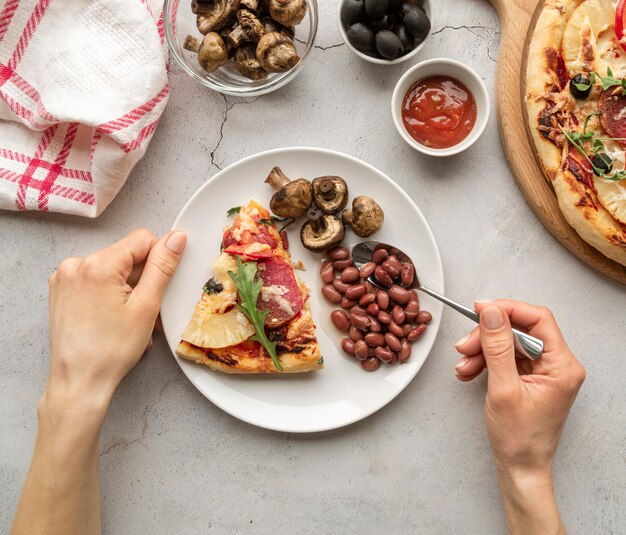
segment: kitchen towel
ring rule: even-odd
[[[12,210],[39,210],[96,217],[105,209],[119,191],[133,167],[144,154],[167,102],[169,91],[161,0],[5,0],[0,2],[0,208]]]

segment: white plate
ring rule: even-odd
[[[218,255],[223,228],[228,222],[226,209],[245,204],[251,197],[268,207],[272,190],[263,182],[271,168],[277,165],[291,178],[339,175],[347,181],[352,197],[360,194],[374,196],[386,214],[383,229],[373,237],[398,246],[412,258],[422,281],[435,290],[443,291],[443,270],[435,240],[424,217],[409,197],[389,178],[368,164],[344,154],[317,148],[286,148],[261,153],[237,162],[217,174],[197,191],[182,210],[173,226],[188,233],[188,244],[177,271],[169,285],[162,304],[161,317],[168,342],[173,354],[201,293],[202,287],[212,274],[212,266]],[[338,428],[359,421],[383,407],[397,396],[415,376],[425,361],[436,338],[442,312],[442,304],[426,295],[420,295],[422,306],[433,314],[433,319],[425,335],[414,344],[411,359],[404,365],[382,366],[374,373],[364,372],[356,361],[338,349],[341,336],[329,320],[330,306],[322,299],[318,268],[321,256],[309,252],[300,245],[298,226],[289,231],[290,248],[294,261],[302,260],[307,270],[297,272],[312,291],[311,307],[326,368],[317,372],[291,375],[243,376],[222,374],[176,357],[183,371],[196,388],[215,404],[230,414],[246,422],[269,429],[287,432],[314,432]],[[345,240],[355,244],[359,239],[350,230]]]

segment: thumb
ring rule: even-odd
[[[480,313],[480,337],[483,354],[485,358],[488,370],[488,388],[520,381],[516,366],[515,357],[514,340],[508,315],[496,306],[490,305],[484,307]]]
[[[145,297],[147,301],[155,301],[160,304],[163,294],[168,283],[176,270],[178,264],[187,242],[187,237],[185,233],[175,230],[168,233],[153,246],[146,260],[144,269],[137,285],[133,293],[137,293],[141,297]]]

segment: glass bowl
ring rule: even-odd
[[[269,73],[266,79],[260,80],[251,80],[238,73],[231,60],[223,67],[212,73],[208,73],[199,65],[195,53],[182,48],[186,35],[203,38],[196,26],[196,16],[192,13],[189,0],[165,0],[164,5],[164,22],[166,39],[173,56],[182,69],[198,82],[209,88],[224,94],[235,96],[248,97],[257,96],[271,92],[285,85],[295,78],[302,68],[313,46],[317,31],[319,14],[317,0],[307,0],[308,7],[306,16],[300,24],[294,27],[296,32],[294,43],[301,59],[292,69],[283,73]]]

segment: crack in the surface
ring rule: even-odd
[[[471,26],[463,25],[457,26],[447,25],[430,34],[431,37],[439,34],[447,30],[466,30],[481,39],[487,44],[487,48],[486,52],[489,59],[494,63],[498,61],[492,54],[490,45],[494,35],[498,35],[500,33],[497,28],[480,25],[475,25]],[[489,34],[489,39],[477,32],[477,30],[482,30]]]
[[[324,51],[327,50],[344,46],[346,42],[341,42],[343,43],[339,43],[326,46],[317,45],[313,45],[313,48]],[[293,39],[299,43],[303,45],[307,45],[307,42],[297,38]]]
[[[215,155],[221,144],[223,140],[224,135],[223,133],[224,127],[228,119],[228,113],[236,106],[240,104],[247,105],[255,103],[259,98],[259,97],[253,99],[248,101],[241,101],[230,103],[225,95],[222,94],[222,97],[226,106],[220,127],[220,135],[217,143],[213,149],[210,154],[210,161],[213,166],[220,170],[224,169],[216,163],[215,159]]]
[[[142,430],[139,437],[130,441],[126,440],[122,440],[111,445],[98,456],[102,457],[111,451],[119,447],[126,449],[133,444],[141,442],[144,438],[146,434],[148,425],[148,415],[156,406],[160,401],[166,388],[171,384],[177,382],[181,382],[182,378],[175,378],[177,379],[172,379],[166,382],[162,387],[158,397],[154,402],[146,406],[141,417],[143,421]]]

